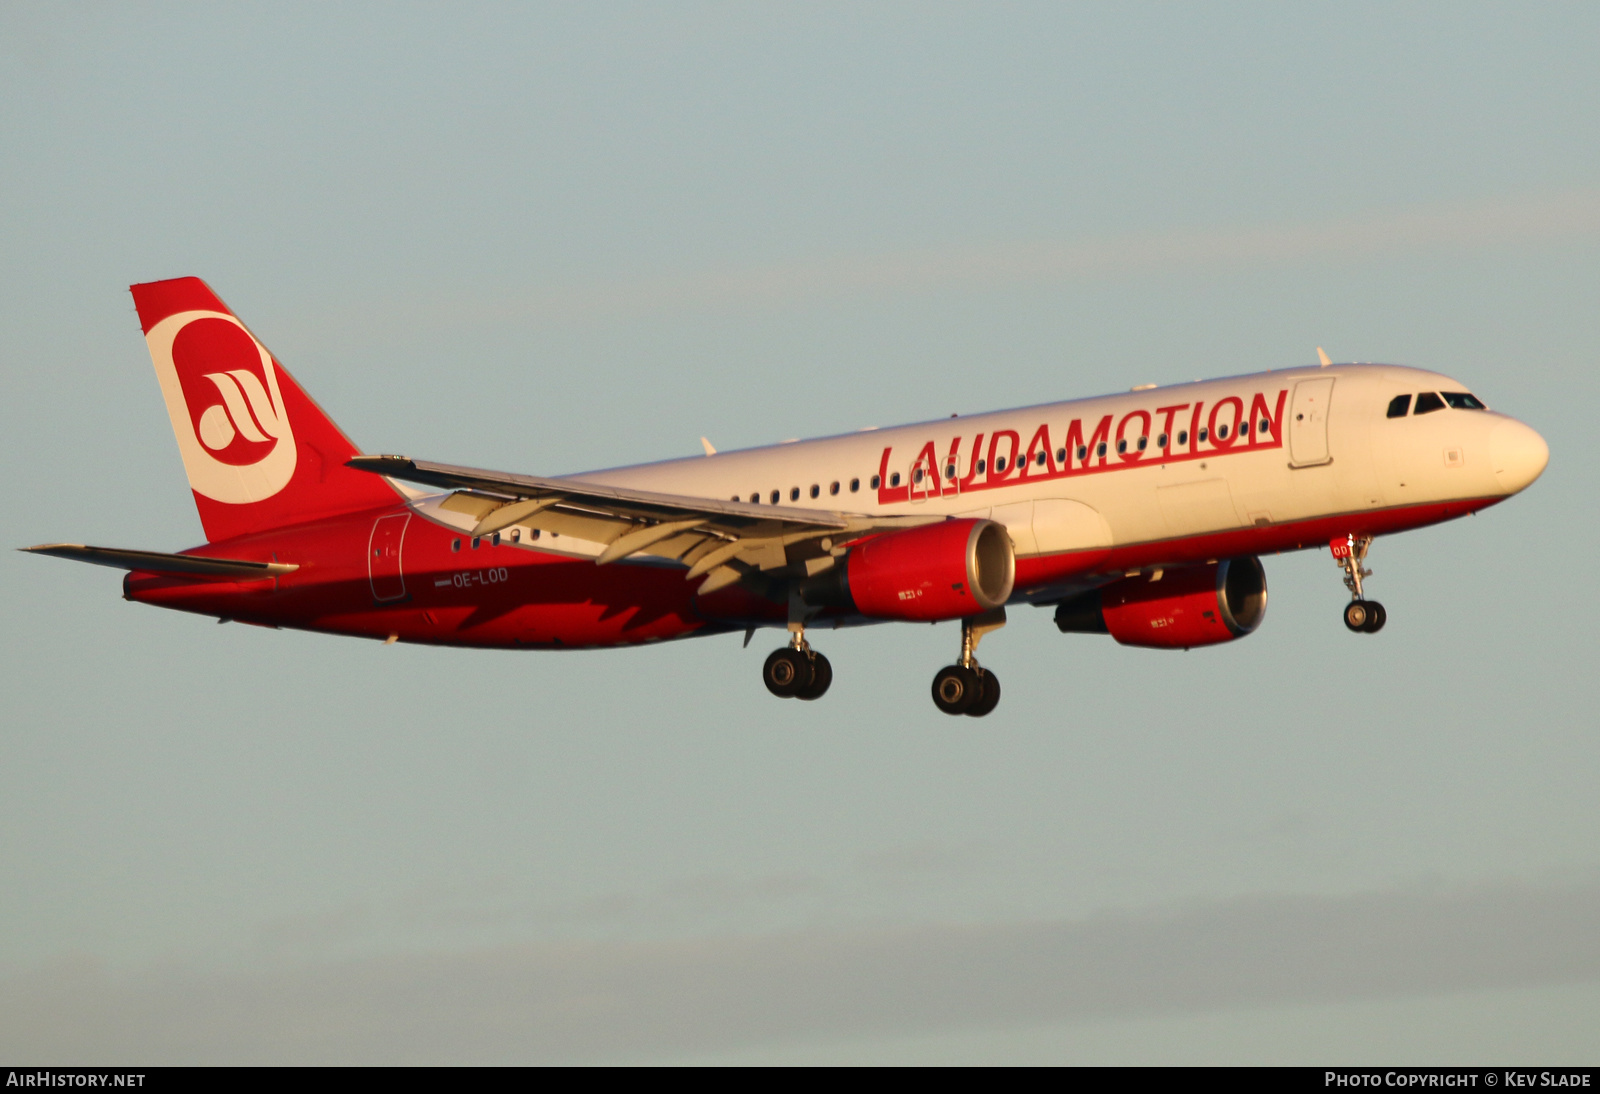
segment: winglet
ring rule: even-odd
[[[1317,349],[1320,367],[1327,367],[1333,363],[1320,345]]]
[[[710,441],[703,435],[700,440],[706,456],[712,456],[716,454],[716,450]]]

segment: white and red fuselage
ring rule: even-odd
[[[541,480],[571,487],[577,494],[547,494],[472,488],[423,493],[346,463],[360,454],[203,283],[185,278],[133,290],[210,542],[182,556],[275,564],[271,575],[200,575],[130,569],[124,592],[132,600],[252,623],[419,643],[542,649],[633,644],[764,625],[793,626],[797,611],[809,626],[978,615],[984,598],[934,567],[919,579],[916,558],[940,527],[1002,526],[1010,542],[1010,603],[1052,604],[1133,577],[1146,582],[1218,562],[1400,532],[1469,514],[1525,489],[1544,469],[1549,450],[1534,429],[1479,404],[1462,383],[1435,372],[1385,365],[1334,365],[1264,372]],[[695,520],[694,498],[718,504],[755,530],[722,577],[684,574],[731,534]],[[685,519],[653,524],[583,497],[589,487],[674,499]],[[477,536],[492,512],[527,498],[528,516]],[[808,594],[836,566],[854,593]],[[613,561],[605,553],[625,535],[650,543]],[[806,515],[831,516],[839,531],[803,527]],[[856,560],[877,540],[877,569]],[[945,611],[940,597],[976,596]]]

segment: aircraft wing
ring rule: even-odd
[[[384,455],[354,457],[347,466],[397,479],[458,491],[443,507],[476,517],[473,536],[487,535],[517,524],[607,544],[595,561],[601,566],[640,553],[675,559],[689,565],[688,579],[710,574],[699,590],[704,595],[755,570],[773,570],[800,563],[813,573],[829,566],[833,544],[866,533],[935,522],[943,516],[887,517],[691,497],[587,482],[580,479],[538,477],[420,461],[401,456]]]
[[[257,562],[62,543],[32,546],[20,550],[128,570],[196,576],[241,579],[268,579],[292,572],[299,568],[297,564]]]

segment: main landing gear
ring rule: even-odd
[[[976,660],[975,651],[983,635],[1006,625],[1004,607],[962,621],[961,654],[958,663],[941,669],[935,676],[932,687],[933,702],[945,714],[981,717],[993,711],[1000,700],[1001,690],[997,675],[981,667]]]
[[[805,638],[803,628],[791,627],[791,645],[776,650],[767,658],[763,668],[763,681],[770,693],[781,698],[818,699],[828,690],[832,679],[831,664],[825,656],[811,648]]]
[[[1363,564],[1373,539],[1370,535],[1348,535],[1333,539],[1330,544],[1336,563],[1345,571],[1344,583],[1351,593],[1352,599],[1343,610],[1344,623],[1351,632],[1377,633],[1386,623],[1386,611],[1381,603],[1364,599],[1362,580],[1373,572],[1365,569]]]

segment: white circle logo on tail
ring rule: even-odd
[[[148,331],[147,341],[192,490],[212,500],[233,504],[255,503],[277,494],[291,479],[297,460],[294,438],[279,389],[274,362],[270,354],[232,314],[197,309],[168,316]]]

